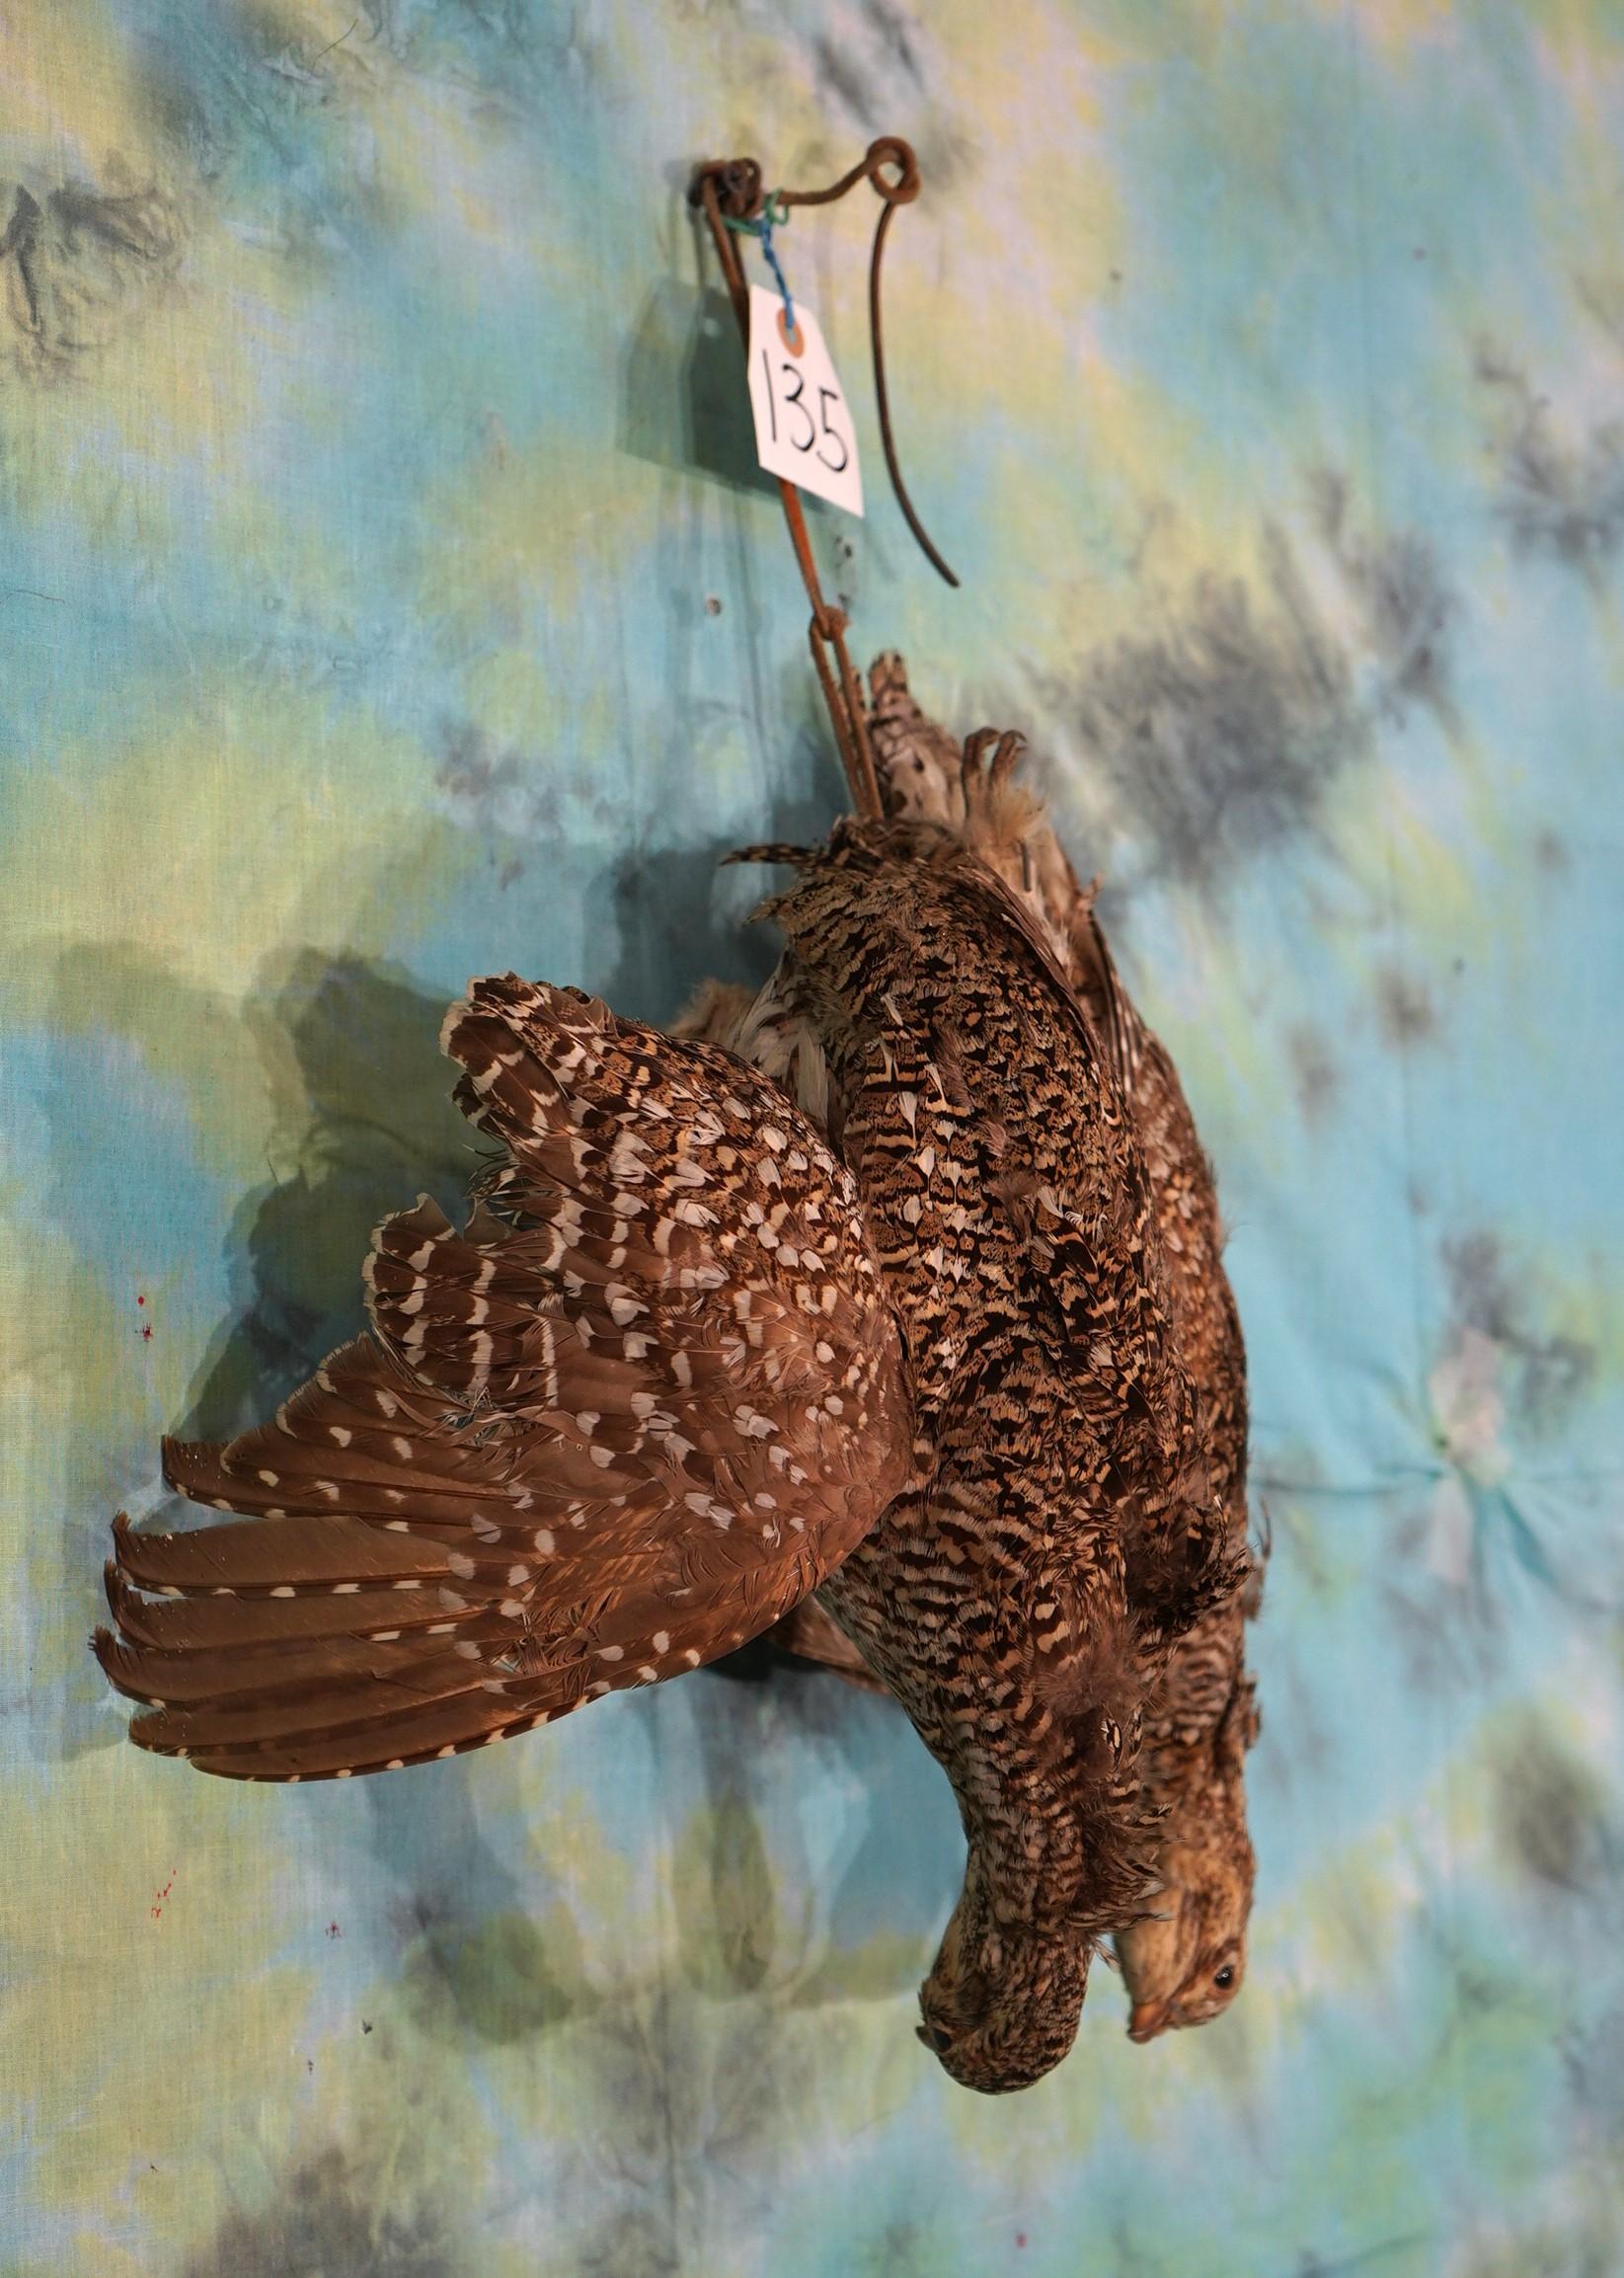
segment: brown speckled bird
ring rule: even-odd
[[[972,849],[1029,907],[1105,1045],[1143,1147],[1178,1355],[1200,1395],[1208,1438],[1212,1489],[1230,1515],[1232,1555],[1244,1553],[1247,1424],[1245,1357],[1239,1319],[1221,1255],[1223,1238],[1212,1175],[1171,1057],[1142,1021],[1120,982],[1093,908],[1039,800],[1014,777],[1017,743],[983,737],[963,747],[916,705],[901,660],[891,654],[872,668],[870,727],[883,792],[891,815],[933,820]],[[1146,1804],[1159,1818],[1154,1848],[1159,1892],[1151,1910],[1118,1927],[1115,1941],[1131,2000],[1130,2035],[1143,2042],[1172,2026],[1202,2023],[1229,2005],[1244,1978],[1255,1862],[1245,1815],[1244,1757],[1259,1728],[1252,1682],[1244,1668],[1244,1626],[1257,1602],[1256,1588],[1226,1596],[1179,1639],[1147,1702],[1141,1777]],[[883,1690],[855,1648],[812,1601],[785,1617],[773,1634],[781,1648]],[[712,989],[695,1004],[699,1028],[726,1039],[746,1008],[742,996]]]
[[[773,907],[789,938],[778,973],[747,1009],[732,1003],[734,1044],[797,1089],[855,1173],[884,1269],[898,1297],[914,1373],[918,1492],[895,1503],[817,1596],[906,1710],[954,1781],[970,1846],[965,1891],[921,1997],[925,2034],[956,2078],[982,2089],[1022,2086],[1055,2063],[1073,2039],[1092,1945],[1139,1909],[1147,1879],[1134,1764],[1141,1700],[1190,1615],[1230,1603],[1246,1562],[1213,1473],[1205,1423],[1174,1347],[1145,1165],[1105,1050],[1035,917],[946,829],[904,821],[886,830],[837,832],[832,856]]]
[[[209,1770],[247,1778],[342,1776],[454,1753],[542,1723],[600,1693],[696,1667],[766,1627],[814,1585],[949,1771],[969,1841],[965,1889],[921,1998],[926,2036],[956,2079],[987,2090],[1022,2087],[1057,2063],[1074,2037],[1092,1948],[1141,1898],[1147,1879],[1134,1765],[1144,1688],[1173,1634],[1231,1593],[1238,1573],[1198,1402],[1172,1348],[1142,1156],[1094,1031],[1022,904],[946,832],[841,826],[774,907],[789,945],[759,1007],[829,1138],[762,1075],[710,1045],[661,1038],[576,994],[504,979],[478,983],[446,1022],[463,1107],[503,1150],[461,1234],[425,1202],[378,1229],[367,1274],[374,1340],[348,1346],[267,1426],[224,1449],[166,1447],[166,1475],[187,1494],[256,1522],[147,1537],[120,1526],[109,1589],[120,1634],[97,1639],[112,1681],[148,1704],[131,1736]]]
[[[222,1448],[164,1443],[165,1478],[189,1498],[257,1521],[162,1536],[117,1526],[108,1589],[119,1635],[99,1632],[96,1649],[113,1684],[148,1705],[129,1728],[137,1744],[230,1777],[288,1780],[348,1775],[451,1755],[547,1722],[592,1697],[694,1668],[758,1632],[839,1561],[910,1477],[911,1405],[902,1344],[848,1171],[769,1082],[714,1047],[669,1041],[582,996],[506,977],[479,982],[448,1016],[441,1043],[463,1068],[457,1101],[502,1150],[460,1234],[427,1200],[379,1225],[364,1272],[374,1335],[344,1347],[263,1427]]]

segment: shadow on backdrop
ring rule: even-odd
[[[190,1387],[183,1415],[163,1422],[183,1436],[217,1439],[264,1417],[362,1321],[360,1268],[375,1221],[425,1188],[447,1204],[458,1198],[472,1163],[466,1128],[450,1103],[436,1037],[444,1005],[401,969],[303,948],[279,954],[241,1003],[170,972],[134,944],[80,944],[57,958],[51,997],[59,1033],[82,1034],[90,1006],[96,1037],[119,1040],[170,1080],[198,1122],[211,1113],[210,1085],[224,1071],[240,1082],[245,1026],[272,1103],[268,1181],[242,1200],[225,1245],[231,1306]],[[52,1598],[64,1632],[85,1635],[105,1614],[100,1586],[112,1513],[132,1493],[127,1430],[107,1401],[107,1356],[98,1349],[63,1354],[72,1386],[69,1433],[75,1489],[52,1531],[62,1571]],[[118,1728],[106,1714],[107,1688],[87,1659],[83,1677],[62,1688],[54,1751],[67,1756],[116,1742]],[[69,1060],[43,1098],[60,1181],[72,1182],[85,1113],[79,1070]],[[77,1223],[78,1198],[53,1186],[46,1204],[71,1236]],[[127,1205],[138,1220],[146,1215],[138,1189]],[[154,1445],[141,1473],[157,1470]]]
[[[659,466],[708,477],[733,489],[777,497],[777,482],[757,462],[741,344],[727,292],[668,276],[657,281],[646,297],[622,362],[617,441],[623,452]]]
[[[453,1072],[437,1049],[446,998],[396,965],[300,949],[277,959],[252,991],[241,1013],[259,1048],[272,1099],[273,1126],[267,1152],[275,1175],[242,1200],[228,1241],[228,1273],[236,1313],[215,1333],[176,1429],[182,1437],[217,1440],[267,1417],[332,1350],[363,1326],[361,1269],[372,1230],[382,1218],[427,1191],[447,1212],[460,1213],[467,1181],[477,1166],[474,1136],[449,1098]]]

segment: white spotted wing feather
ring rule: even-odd
[[[120,1522],[108,1587],[118,1634],[100,1632],[97,1649],[116,1686],[149,1704],[130,1729],[139,1744],[233,1777],[280,1779],[346,1775],[449,1754],[539,1725],[601,1693],[698,1667],[764,1629],[839,1564],[908,1479],[911,1422],[900,1342],[848,1175],[782,1092],[720,1049],[665,1039],[581,996],[505,977],[478,982],[447,1018],[443,1044],[464,1068],[458,1101],[502,1150],[461,1232],[426,1200],[378,1227],[365,1270],[375,1336],[346,1346],[266,1425],[221,1448],[165,1444],[165,1474],[186,1496],[244,1518],[183,1534],[141,1535]]]

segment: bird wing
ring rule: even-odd
[[[845,1557],[911,1474],[911,1403],[901,1343],[850,1178],[812,1127],[772,1084],[715,1046],[671,1041],[579,994],[504,977],[478,982],[448,1016],[441,1043],[463,1067],[458,1103],[502,1150],[460,1234],[426,1199],[378,1227],[366,1271],[374,1334],[344,1347],[265,1425],[222,1447],[164,1444],[165,1477],[185,1495],[250,1521],[145,1535],[118,1521],[108,1588],[117,1632],[99,1631],[95,1649],[115,1686],[149,1705],[131,1723],[132,1740],[225,1776],[275,1780],[347,1775],[453,1754],[546,1722],[594,1696],[700,1666],[766,1628]]]

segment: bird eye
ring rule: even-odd
[[[1228,1990],[1234,1982],[1234,1969],[1232,1965],[1226,1964],[1215,1973],[1213,1981],[1214,1986],[1220,1990]]]

